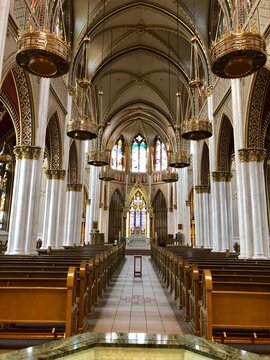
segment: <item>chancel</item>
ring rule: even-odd
[[[262,355],[270,355],[270,259],[269,236],[270,218],[270,0],[169,0],[165,1],[103,0],[0,0],[0,298],[0,353],[52,341],[67,345],[75,341],[81,342],[85,335],[91,343],[91,333],[101,333],[100,339],[125,341],[130,346],[134,335],[141,344],[147,343],[147,339],[162,339],[170,348],[173,334],[177,334],[176,343],[182,344],[181,335],[191,336],[196,344],[222,349],[221,343],[238,347],[235,358],[245,357],[247,350]],[[134,257],[140,258],[140,276],[134,276]]]

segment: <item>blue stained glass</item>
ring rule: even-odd
[[[115,145],[113,146],[112,151],[112,168],[119,170],[123,170],[124,161],[123,143],[123,139],[122,134],[118,139]]]
[[[146,172],[147,166],[147,145],[145,140],[141,135],[137,135],[137,137],[133,139],[131,150],[132,162],[132,166],[131,170],[134,172]]]
[[[157,137],[155,143],[155,156],[154,161],[155,171],[159,171],[164,170],[167,168],[167,159],[166,146],[161,141],[159,137]]]

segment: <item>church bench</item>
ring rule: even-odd
[[[14,264],[10,270],[4,269],[0,269],[0,286],[34,286],[51,287],[62,286],[66,279],[67,274],[69,267],[68,263],[66,266],[61,265],[61,272],[58,267],[49,267],[47,268],[42,265],[43,270],[41,272],[37,263],[35,267],[21,266],[17,266]],[[76,293],[78,297],[79,311],[78,331],[81,333],[86,329],[87,315],[92,312],[91,295],[92,288],[91,279],[89,275],[88,265],[85,260],[79,263],[81,264],[77,264],[76,279],[75,286],[76,284]]]
[[[202,302],[200,308],[200,336],[212,341],[215,330],[221,331],[225,334],[232,329],[237,333],[237,331],[242,332],[247,330],[254,334],[258,331],[265,330],[270,331],[270,299],[269,284],[253,283],[247,289],[247,283],[239,284],[236,290],[234,283],[230,288],[230,284],[221,285],[221,282],[213,282],[211,271],[208,269],[204,269],[202,277]]]
[[[7,338],[16,336],[16,328],[13,324],[19,324],[19,328],[20,338],[33,338],[40,337],[40,332],[41,326],[45,328],[64,326],[65,336],[68,337],[77,333],[78,325],[79,307],[76,298],[76,271],[75,267],[70,267],[67,273],[66,281],[64,286],[0,286],[0,322],[2,326],[0,330],[0,338]]]
[[[198,336],[200,331],[199,308],[202,296],[202,292],[201,281],[203,269],[207,267],[207,268],[211,270],[212,280],[217,283],[216,286],[217,290],[219,285],[224,289],[227,283],[234,284],[236,290],[240,283],[241,287],[244,291],[244,285],[246,282],[246,288],[248,291],[254,282],[258,291],[259,284],[263,284],[261,288],[265,290],[265,285],[270,284],[270,274],[269,269],[256,270],[244,269],[246,268],[238,269],[222,269],[211,267],[208,265],[203,268],[199,268],[197,264],[193,264],[190,271],[191,275],[191,288],[189,292],[190,320],[193,331],[196,336]]]

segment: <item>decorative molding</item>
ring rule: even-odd
[[[82,190],[82,184],[67,184],[67,191],[81,192]]]
[[[191,206],[191,201],[186,200],[186,206],[189,207]]]
[[[229,171],[219,171],[217,172],[212,172],[212,177],[214,182],[228,182],[230,181],[232,177],[232,173]]]
[[[197,185],[196,187],[195,185],[195,190],[197,194],[208,193],[212,192],[211,191],[211,187],[206,185]]]
[[[211,85],[207,87],[205,93],[207,97],[208,95],[208,97],[212,95],[213,93],[213,86]]]
[[[32,122],[34,118],[34,114],[32,113],[31,102],[31,94],[30,87],[28,83],[28,79],[23,70],[19,66],[15,66],[12,70],[14,77],[18,94],[18,99],[20,108],[21,122],[20,126],[21,130],[21,143],[25,145],[31,146],[34,137],[32,125]]]
[[[239,149],[238,151],[240,162],[262,162],[265,160],[266,156],[267,153],[265,149],[259,148],[249,148],[245,149]]]
[[[47,171],[45,172],[48,179],[64,180],[66,173],[66,171],[64,170],[55,170],[47,169],[49,170],[45,170]]]
[[[36,146],[29,146],[23,145],[21,146],[15,146],[13,151],[16,157],[16,160],[26,159],[31,160],[39,160],[39,159],[41,152],[41,148]]]

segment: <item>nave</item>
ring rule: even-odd
[[[134,277],[134,256],[127,256],[119,269],[115,274],[112,281],[96,307],[93,319],[89,320],[89,331],[96,332],[125,332],[175,334],[185,334],[190,333],[187,323],[183,319],[181,312],[173,301],[172,297],[153,267],[149,256],[142,256],[142,277]]]

